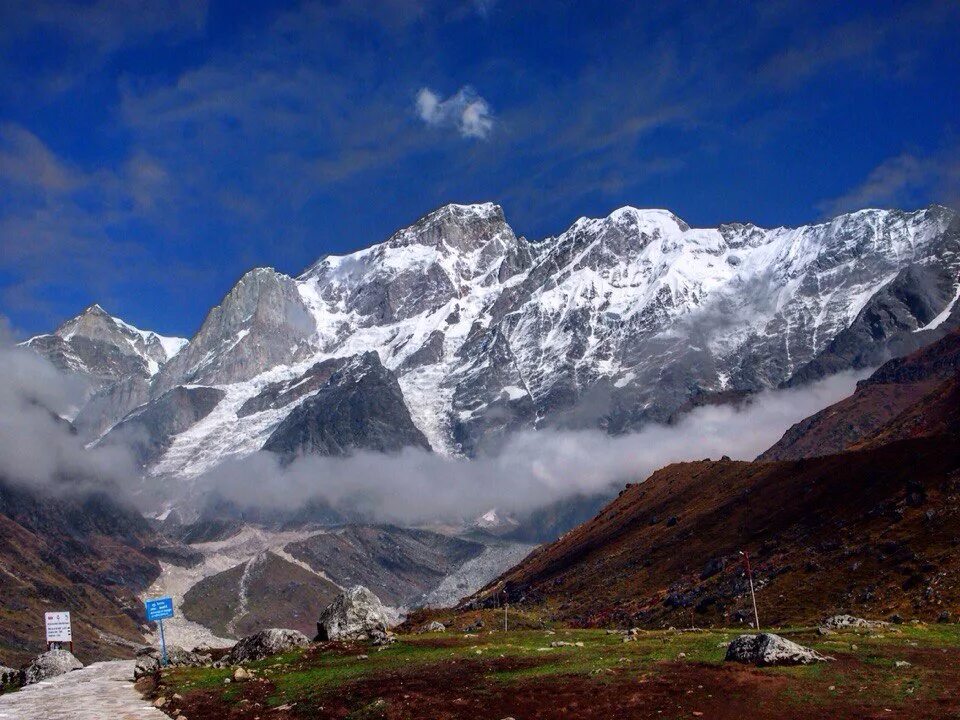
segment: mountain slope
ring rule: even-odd
[[[258,452],[284,422],[284,436],[330,409],[298,410],[319,391],[277,392],[263,411],[247,412],[253,399],[306,378],[317,364],[373,352],[398,382],[403,402],[419,434],[406,433],[403,442],[422,436],[434,451],[472,456],[492,450],[516,429],[548,427],[598,428],[617,433],[672,419],[695,403],[801,382],[843,369],[865,367],[933,340],[959,324],[960,220],[956,212],[936,205],[914,212],[867,209],[812,226],[766,229],[742,223],[695,229],[668,211],[624,207],[601,219],[582,218],[560,235],[532,243],[514,233],[497,204],[445,205],[381,243],[348,255],[323,257],[296,279],[265,267],[248,272],[209,314],[193,340],[149,380],[149,396],[156,398],[177,385],[202,384],[226,393],[215,412],[169,440],[169,449],[151,467],[155,474],[197,476],[225,458]],[[364,447],[363,437],[353,437],[342,449]],[[141,397],[140,386],[117,394]]]
[[[955,332],[911,356],[889,362],[861,384],[855,395],[794,428],[780,454],[837,446],[852,447],[841,453],[780,461],[678,463],[659,470],[643,483],[629,486],[596,517],[533,554],[478,594],[472,603],[491,603],[504,589],[514,601],[544,605],[556,616],[583,623],[722,624],[750,618],[749,601],[739,550],[751,553],[758,584],[757,601],[764,624],[807,623],[840,611],[875,617],[893,614],[931,619],[960,602],[960,429],[960,333]],[[877,409],[868,416],[863,407]]]
[[[73,423],[83,437],[92,438],[98,436],[134,408],[145,402],[149,397],[150,384],[159,369],[188,344],[187,339],[162,336],[152,331],[141,330],[109,314],[95,303],[75,317],[66,321],[50,334],[36,336],[20,344],[33,350],[50,361],[56,368],[70,375],[79,377],[86,385],[87,397]]]
[[[163,555],[164,540],[158,538],[140,514],[115,502],[105,494],[77,494],[68,482],[46,493],[30,491],[0,480],[0,544],[4,549],[0,559],[0,658],[5,665],[17,665],[44,650],[43,612],[53,610],[71,611],[76,654],[83,660],[128,655],[130,643],[142,643],[142,607],[137,597],[161,571],[156,557]]]
[[[397,606],[418,602],[448,575],[467,561],[480,555],[485,549],[481,544],[424,530],[406,529],[388,525],[380,526],[349,525],[288,545],[285,549],[290,555],[324,575],[342,588],[360,584],[373,588],[384,603]]]
[[[893,614],[931,619],[960,603],[960,566],[955,549],[960,541],[960,444],[954,436],[896,442],[873,449],[791,462],[758,462],[707,461],[675,464],[658,471],[642,484],[631,485],[596,517],[525,559],[473,598],[476,604],[493,603],[504,588],[513,603],[543,605],[552,616],[584,624],[723,625],[750,620],[749,592],[738,550],[749,551],[754,566],[759,610],[763,624],[810,623],[841,611],[874,618]]]
[[[867,379],[860,381],[854,394],[791,427],[780,440],[758,458],[765,460],[786,460],[830,454],[871,441],[878,434],[885,438],[943,434],[950,431],[949,424],[921,428],[913,421],[911,434],[900,433],[893,427],[884,429],[886,425],[906,422],[904,414],[912,410],[912,416],[933,418],[937,413],[934,407],[947,401],[960,369],[960,331],[953,331],[942,339],[905,357],[888,361]],[[870,444],[878,444],[875,438]]]

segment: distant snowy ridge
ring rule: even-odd
[[[669,419],[713,394],[754,392],[877,362],[885,356],[906,351],[957,324],[960,263],[960,221],[955,211],[937,205],[916,211],[864,210],[800,228],[765,229],[745,222],[695,229],[669,211],[622,207],[604,218],[581,218],[561,235],[533,243],[514,234],[497,204],[440,207],[381,243],[348,255],[322,257],[296,279],[266,267],[249,271],[211,312],[196,335],[149,378],[149,403],[176,385],[211,385],[226,393],[215,409],[175,438],[152,471],[175,475],[196,476],[227,457],[242,457],[258,450],[292,411],[342,380],[314,369],[324,360],[374,353],[399,385],[411,419],[435,451],[472,456],[494,447],[516,429],[546,427],[598,427],[614,433]]]

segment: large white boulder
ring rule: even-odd
[[[44,679],[61,675],[84,667],[82,663],[69,651],[61,649],[54,649],[40,655],[21,671],[21,681],[23,685],[27,685],[39,682]]]
[[[727,648],[725,660],[752,664],[760,666],[787,665],[805,665],[833,659],[774,634],[762,633],[753,635],[742,635],[732,641]]]
[[[381,641],[388,636],[389,621],[386,609],[377,596],[365,587],[358,585],[346,590],[322,611],[317,626],[317,641],[336,640],[368,640]]]
[[[226,663],[235,664],[258,660],[274,655],[286,652],[309,645],[310,641],[304,634],[296,630],[272,628],[242,638],[224,659]]]

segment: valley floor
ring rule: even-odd
[[[726,644],[742,630],[642,631],[634,642],[624,642],[622,635],[605,631],[534,628],[506,632],[496,630],[497,616],[491,613],[481,634],[457,632],[401,636],[399,642],[379,652],[365,645],[332,644],[251,664],[254,680],[225,683],[233,669],[195,668],[164,672],[160,686],[149,689],[149,696],[182,697],[166,708],[172,717],[182,714],[193,720],[228,718],[233,720],[315,718],[472,718],[693,718],[960,718],[960,625],[904,625],[872,631],[843,631],[821,637],[811,628],[785,629],[781,634],[834,657],[836,661],[805,667],[759,669],[723,661]]]

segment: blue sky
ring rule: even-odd
[[[669,208],[695,226],[744,219],[763,225],[800,224],[863,206],[917,207],[933,202],[960,206],[960,2],[557,2],[354,0],[347,2],[281,2],[110,0],[68,2],[6,0],[0,7],[0,307],[18,334],[43,332],[95,300],[131,323],[170,334],[190,335],[245,269],[266,264],[294,275],[322,254],[350,251],[379,241],[431,209],[448,202],[497,201],[518,233],[535,239],[560,232],[579,216],[601,216],[622,205]]]

